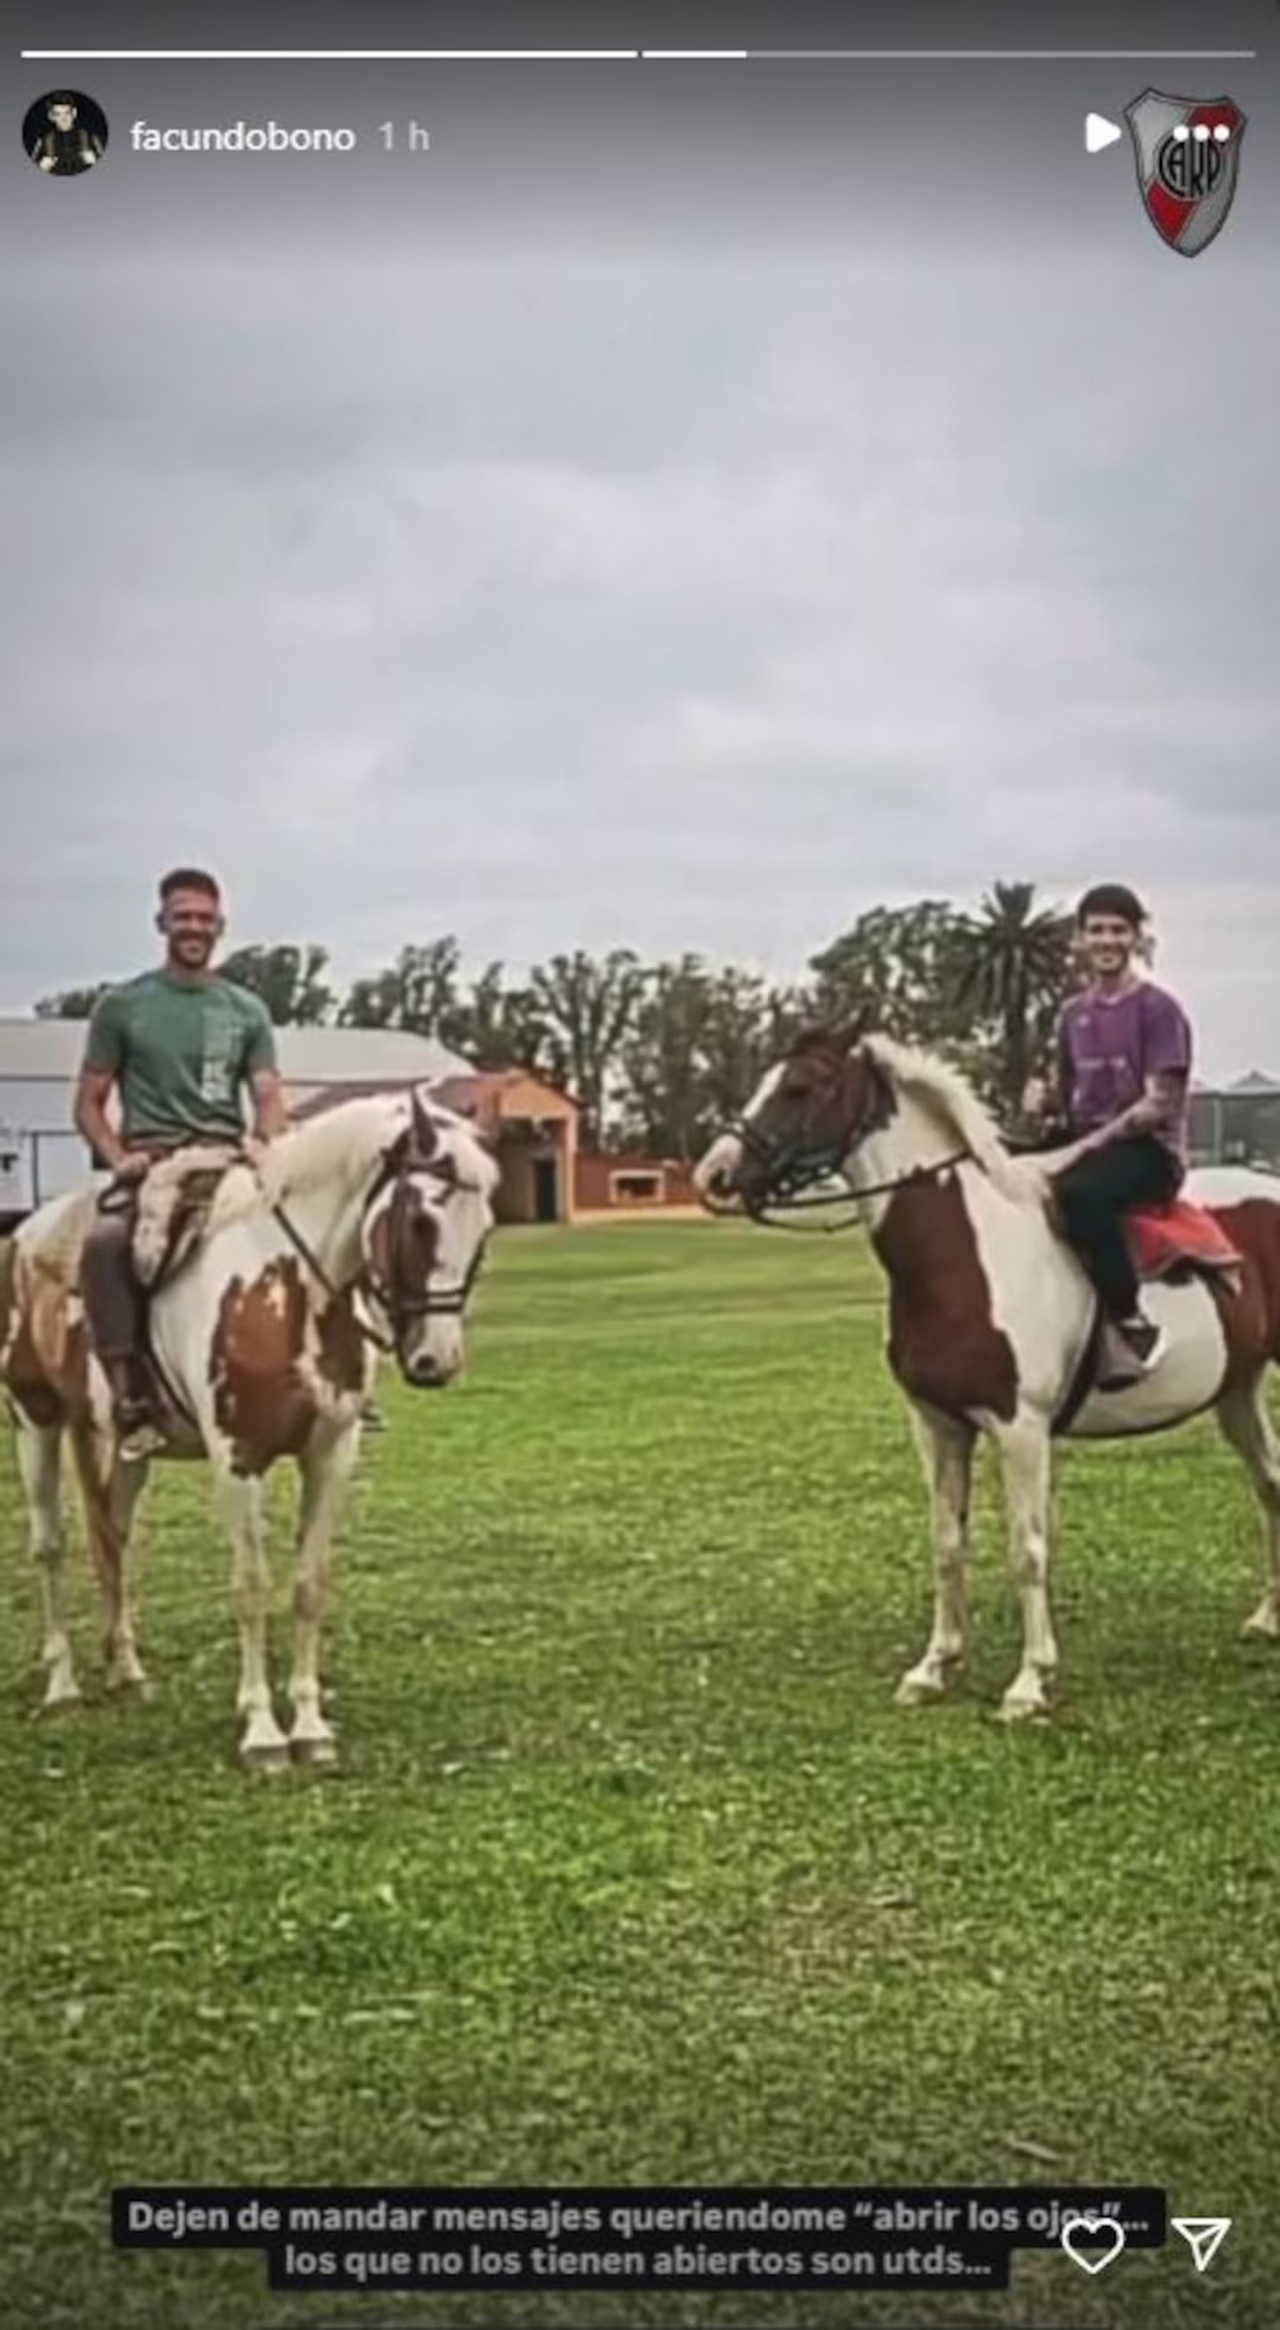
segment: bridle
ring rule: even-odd
[[[791,1207],[815,1204],[814,1199],[803,1200],[803,1191],[839,1172],[858,1135],[858,1126],[852,1127],[848,1135],[809,1145],[801,1136],[787,1142],[767,1139],[745,1116],[735,1121],[729,1129],[748,1157],[760,1170],[762,1178],[761,1194],[758,1200],[743,1199],[753,1216],[765,1206]],[[818,1205],[839,1200],[817,1200]]]
[[[388,1322],[389,1336],[355,1312],[355,1325],[363,1338],[384,1354],[397,1354],[407,1327],[427,1316],[462,1316],[483,1263],[488,1238],[480,1239],[461,1283],[449,1288],[432,1289],[429,1278],[421,1290],[408,1290],[397,1283],[394,1266],[381,1276],[367,1260],[349,1288],[374,1306]],[[459,1185],[452,1162],[423,1154],[411,1125],[384,1154],[383,1165],[365,1201],[361,1216],[362,1247],[364,1226],[368,1214],[390,1184],[394,1190],[388,1211],[389,1251],[394,1259],[403,1225],[403,1209],[411,1180],[424,1174],[438,1181],[448,1192]],[[299,1255],[332,1300],[342,1293],[278,1200],[269,1209]]]
[[[462,1316],[483,1262],[487,1239],[479,1240],[465,1274],[457,1286],[433,1290],[429,1278],[420,1291],[407,1291],[396,1283],[394,1272],[381,1278],[368,1262],[356,1282],[360,1292],[374,1302],[391,1324],[394,1348],[409,1324],[430,1316]],[[394,1257],[401,1228],[402,1207],[409,1180],[424,1174],[439,1182],[447,1194],[459,1185],[452,1165],[414,1154],[411,1139],[399,1164],[379,1178],[365,1207],[366,1214],[389,1180],[396,1184],[389,1212],[389,1250]]]
[[[845,1160],[870,1130],[877,1099],[875,1068],[863,1104],[848,1127],[822,1141],[806,1142],[802,1134],[787,1141],[767,1138],[744,1116],[728,1128],[761,1174],[760,1186],[752,1196],[742,1193],[745,1210],[760,1227],[799,1232],[801,1224],[769,1218],[773,1213],[820,1212],[828,1208],[891,1193],[912,1182],[935,1177],[973,1156],[967,1144],[928,1165],[919,1165],[884,1181],[823,1196],[805,1195],[816,1184],[842,1172]],[[838,1234],[862,1228],[861,1213],[837,1222],[822,1222],[807,1234]]]

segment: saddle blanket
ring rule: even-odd
[[[132,1245],[133,1268],[142,1287],[153,1287],[161,1277],[170,1278],[193,1251],[201,1239],[213,1200],[228,1169],[242,1159],[234,1146],[210,1143],[188,1145],[152,1165],[139,1190]]]
[[[1242,1256],[1231,1244],[1215,1215],[1186,1199],[1176,1199],[1167,1205],[1136,1208],[1125,1217],[1131,1255],[1140,1277],[1153,1278],[1161,1276],[1176,1265],[1189,1262],[1203,1268],[1228,1270],[1240,1268]]]

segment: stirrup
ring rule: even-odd
[[[1153,1332],[1151,1344],[1146,1351],[1138,1351],[1117,1323],[1111,1322],[1103,1329],[1104,1339],[1096,1381],[1097,1389],[1102,1392],[1126,1390],[1145,1380],[1164,1357],[1168,1347],[1167,1337],[1163,1328],[1152,1322]]]
[[[127,1464],[141,1462],[166,1449],[168,1445],[165,1433],[148,1414],[116,1420],[116,1453],[121,1462]]]
[[[1145,1349],[1137,1354],[1144,1374],[1152,1373],[1167,1353],[1168,1347],[1168,1336],[1164,1327],[1156,1322],[1147,1323],[1153,1329],[1150,1342]]]

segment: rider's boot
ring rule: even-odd
[[[1099,1388],[1104,1391],[1123,1389],[1149,1375],[1165,1354],[1167,1341],[1163,1328],[1139,1310],[1125,1320],[1104,1322],[1099,1363]]]
[[[144,1364],[135,1352],[110,1356],[104,1362],[112,1394],[113,1418],[119,1459],[125,1463],[140,1462],[164,1449],[167,1444],[165,1435],[155,1418],[150,1384]]]

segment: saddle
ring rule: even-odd
[[[1244,1258],[1231,1244],[1216,1215],[1188,1200],[1179,1197],[1162,1206],[1144,1206],[1131,1210],[1124,1219],[1132,1262],[1140,1279],[1151,1280],[1191,1270],[1213,1273],[1239,1272]]]
[[[1170,1280],[1198,1275],[1210,1282],[1240,1288],[1244,1258],[1231,1244],[1216,1215],[1188,1200],[1178,1198],[1167,1204],[1135,1207],[1123,1219],[1131,1258],[1139,1281]],[[1065,1433],[1095,1385],[1103,1328],[1102,1308],[1095,1303],[1093,1323],[1070,1386],[1053,1423],[1054,1434]]]
[[[204,1237],[215,1197],[228,1170],[244,1160],[235,1145],[206,1143],[188,1145],[153,1163],[139,1188],[131,1248],[132,1267],[139,1285],[151,1293],[172,1279],[191,1258]]]

